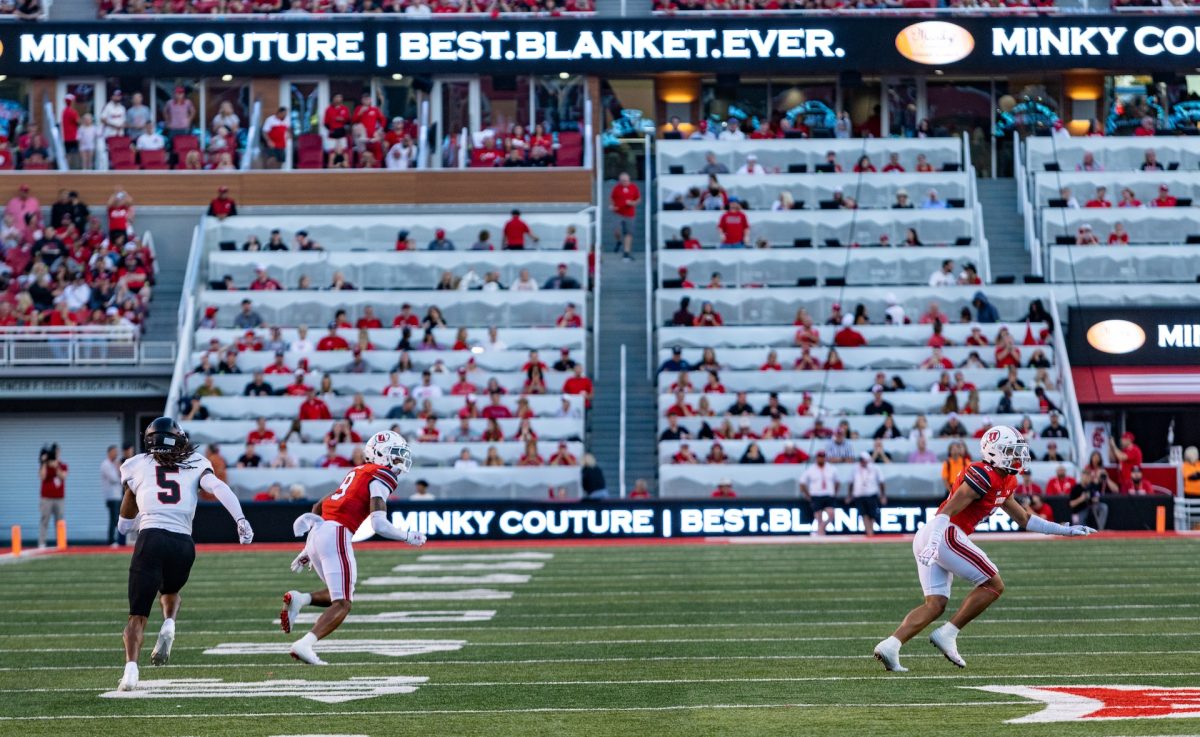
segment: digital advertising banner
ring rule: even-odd
[[[432,540],[453,540],[656,539],[810,535],[813,531],[811,507],[803,500],[731,500],[614,501],[606,503],[485,501],[459,502],[391,503],[388,510],[394,523],[426,532]],[[271,503],[243,503],[243,508],[260,542],[303,542],[291,533],[294,519],[311,508],[310,503]],[[1109,529],[1154,530],[1156,507],[1165,506],[1168,520],[1172,513],[1172,497],[1109,497]],[[884,506],[877,521],[877,532],[894,534],[913,533],[934,516],[939,500],[909,500]],[[220,504],[200,504],[194,526],[196,542],[236,542],[232,523]],[[838,504],[826,532],[835,535],[863,533],[863,521],[855,509]],[[977,528],[981,532],[1013,532],[1018,528],[1004,512],[997,512]],[[1058,521],[1069,520],[1066,497],[1048,498]],[[368,529],[359,529],[356,540],[368,539],[374,533]]]
[[[1069,319],[1068,348],[1072,366],[1169,366],[1194,367],[1200,363],[1200,309],[1174,306],[1104,307],[1070,307]]]
[[[324,76],[352,75],[481,73],[495,75],[566,72],[617,75],[670,71],[808,73],[864,72],[915,73],[934,71],[997,74],[1089,68],[1145,72],[1182,70],[1200,66],[1200,24],[1195,16],[1165,14],[984,17],[925,20],[911,15],[809,16],[786,15],[749,18],[679,17],[612,18],[588,17],[549,20],[362,18],[351,19],[237,18],[108,22],[9,24],[0,25],[0,73],[25,77],[54,77],[66,75],[179,76],[317,74]]]

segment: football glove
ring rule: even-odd
[[[240,545],[248,545],[253,541],[254,533],[250,524],[245,518],[242,518],[237,521],[237,531]]]
[[[938,556],[939,548],[939,544],[937,540],[933,540],[927,544],[923,550],[917,556],[918,562],[922,565],[927,566],[931,566]]]
[[[404,541],[408,544],[415,547],[419,547],[425,544],[427,540],[426,534],[415,530],[411,530],[406,533]]]
[[[1097,529],[1082,525],[1069,525],[1065,533],[1062,533],[1066,536],[1087,536],[1096,533]]]
[[[312,563],[306,549],[303,549],[290,564],[291,571],[295,573],[300,573],[307,569],[308,570],[312,570]]]

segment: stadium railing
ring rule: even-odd
[[[114,365],[151,365],[170,364],[175,361],[175,343],[167,341],[142,341],[135,327],[82,326],[62,327],[40,326],[36,327],[0,327],[0,365],[12,367],[33,366],[72,366],[81,367]]]
[[[719,183],[731,194],[754,211],[769,210],[782,192],[790,192],[796,204],[803,203],[804,210],[818,210],[822,200],[830,200],[834,189],[840,189],[846,195],[854,198],[860,209],[892,209],[897,191],[905,189],[911,205],[918,206],[930,189],[935,189],[941,198],[947,200],[961,199],[967,201],[970,196],[970,172],[937,172],[925,173],[881,173],[860,175],[852,172],[823,174],[779,173],[762,175],[738,174],[718,174]],[[686,195],[693,186],[703,192],[707,186],[707,175],[698,173],[659,176],[657,180],[660,202],[665,204]]]
[[[708,281],[712,272],[720,272],[724,286],[795,286],[798,279],[816,279],[819,284],[830,278],[845,278],[847,284],[900,285],[927,282],[931,274],[939,268],[944,260],[951,259],[959,266],[965,263],[981,264],[982,252],[978,246],[965,246],[906,248],[860,248],[849,254],[841,248],[748,250],[736,249],[704,250],[667,250],[659,252],[658,277],[660,285],[672,280],[679,281],[679,267],[687,267],[690,281],[703,285]]]
[[[878,169],[882,169],[890,153],[897,153],[901,163],[908,172],[914,172],[918,154],[924,154],[933,168],[938,171],[948,164],[965,170],[964,163],[969,160],[964,156],[962,140],[954,137],[912,139],[801,139],[722,141],[690,140],[661,140],[656,142],[658,171],[670,175],[674,166],[679,174],[699,172],[706,164],[706,154],[710,152],[733,173],[744,164],[748,155],[754,154],[763,167],[788,172],[790,166],[805,166],[808,172],[816,172],[818,165],[825,163],[827,153],[832,151],[845,172],[850,172],[860,156],[867,155]]]
[[[579,467],[557,467],[549,466],[530,469],[507,467],[484,467],[465,469],[434,467],[416,467],[409,473],[401,476],[394,495],[404,499],[413,492],[415,480],[426,480],[439,500],[487,499],[546,499],[548,489],[565,489],[567,498],[576,499],[581,495]],[[238,494],[245,497],[266,489],[273,483],[280,483],[285,490],[296,483],[304,487],[308,499],[318,499],[335,489],[346,474],[346,468],[313,469],[308,468],[274,469],[252,468],[229,468],[228,481]]]

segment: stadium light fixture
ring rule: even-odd
[[[231,74],[224,74],[220,79],[224,82],[231,82],[233,79],[233,75]]]
[[[403,78],[403,74],[398,73],[394,73],[391,78],[395,81],[401,81]]]
[[[566,72],[560,72],[559,74],[559,78],[563,80],[569,79],[570,75]]]

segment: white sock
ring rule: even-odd
[[[300,607],[309,606],[307,605],[311,604],[312,598],[311,594],[307,593],[300,593],[292,599],[297,602]]]
[[[951,623],[948,622],[941,627],[942,630],[953,637],[955,637],[960,633],[960,629]]]
[[[138,668],[136,661],[128,661],[125,666],[125,670],[127,673],[131,670],[136,672]]]
[[[889,647],[896,649],[897,651],[901,648],[902,644],[895,636],[889,636],[884,642],[883,644]]]
[[[307,645],[310,647],[314,646],[318,640],[317,636],[310,631],[301,638],[297,644],[302,644]]]
[[[174,631],[175,625],[175,620],[172,618],[165,618],[162,625],[161,630],[164,631],[169,630]]]

